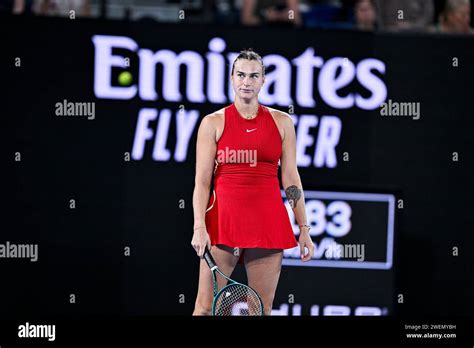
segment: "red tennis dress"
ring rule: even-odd
[[[211,245],[221,244],[235,248],[251,248],[288,249],[298,245],[290,222],[288,213],[282,199],[278,177],[278,164],[282,151],[282,140],[276,124],[269,110],[264,106],[260,105],[256,117],[250,120],[243,118],[239,113],[234,103],[225,108],[225,123],[223,133],[217,144],[217,149],[214,173],[214,189],[209,201],[206,214],[206,225],[211,241]]]

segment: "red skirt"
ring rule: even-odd
[[[217,166],[214,179],[214,190],[210,198],[206,214],[206,224],[207,230],[210,235],[211,245],[216,245],[220,244],[235,248],[243,248],[289,249],[298,245],[290,222],[288,213],[282,199],[277,173],[278,167],[271,163],[259,162],[256,166],[252,167],[247,164],[227,164]]]

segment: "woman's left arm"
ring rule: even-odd
[[[311,260],[314,253],[314,245],[309,234],[309,230],[306,217],[304,193],[296,162],[296,137],[294,125],[291,117],[287,114],[279,112],[285,116],[281,117],[284,134],[282,145],[281,166],[282,184],[286,194],[289,203],[292,208],[298,225],[300,229],[299,243],[300,247],[301,257],[303,261]],[[305,246],[309,252],[305,256]]]

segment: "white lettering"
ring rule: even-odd
[[[138,47],[137,43],[133,40],[127,37],[119,36],[95,35],[92,38],[95,48],[94,71],[94,93],[97,98],[114,99],[125,99],[125,100],[133,98],[137,92],[137,88],[135,85],[126,87],[115,87],[111,85],[112,67],[126,68],[126,62],[123,56],[112,55],[112,49],[117,48],[126,49],[132,51],[136,51]]]
[[[323,99],[329,106],[340,109],[346,109],[352,107],[354,104],[354,97],[352,93],[350,93],[346,96],[342,97],[337,94],[337,91],[350,84],[353,80],[355,76],[355,69],[354,65],[350,60],[338,57],[328,60],[324,65],[319,75],[318,84],[320,94]],[[336,75],[339,69],[341,70],[338,76]]]

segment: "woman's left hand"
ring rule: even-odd
[[[311,259],[314,254],[314,245],[307,229],[302,229],[300,232],[299,240],[298,240],[300,247],[301,258],[303,262],[305,262],[311,260]],[[305,256],[305,246],[308,250],[308,252]]]

